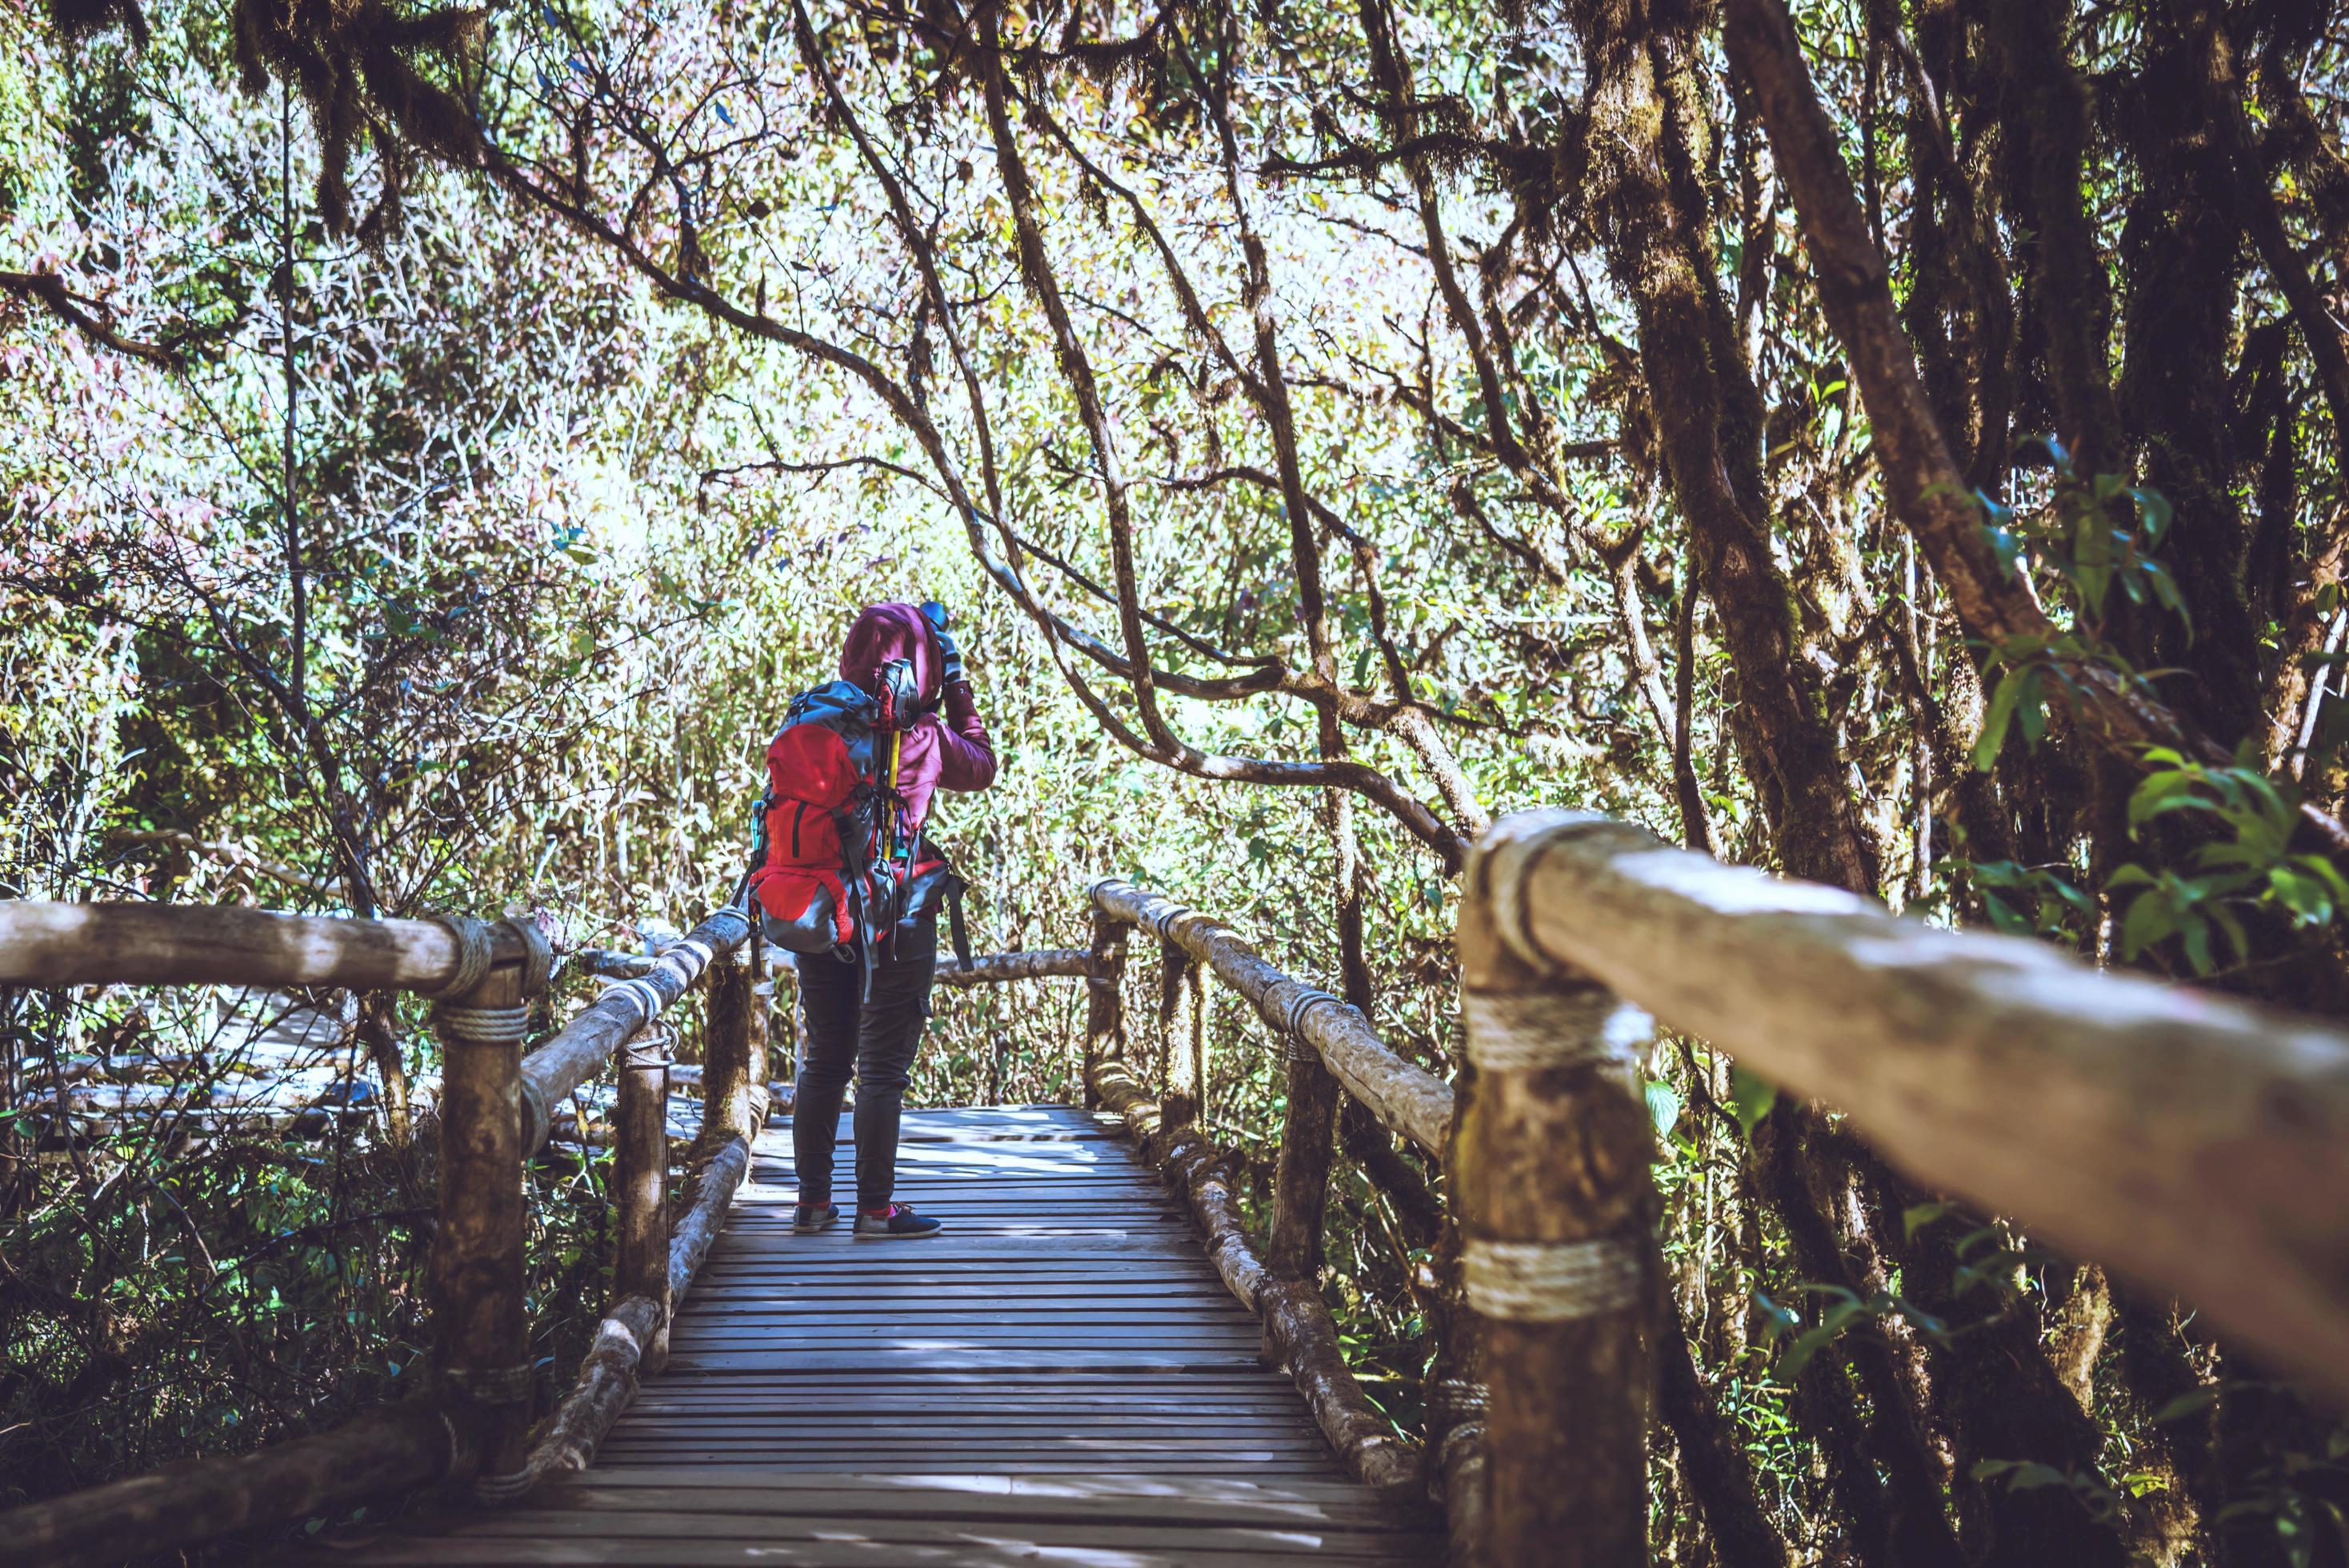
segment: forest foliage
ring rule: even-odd
[[[221,901],[372,914],[538,911],[568,946],[647,946],[722,901],[741,872],[764,741],[862,602],[948,602],[1005,766],[994,791],[949,804],[941,834],[978,883],[978,947],[1081,945],[1083,882],[1125,875],[1234,923],[1285,967],[1363,1004],[1398,1050],[1450,1077],[1459,1065],[1449,931],[1464,848],[1501,811],[1547,802],[1627,816],[1690,845],[2163,975],[2329,1015],[2349,1007],[2344,968],[2343,450],[2349,430],[2343,12],[2307,0],[1581,0],[1523,6],[533,0],[476,11],[391,0],[0,0],[0,894]],[[2314,1563],[2349,1555],[2349,1434],[2162,1301],[1913,1187],[1826,1108],[1794,1103],[1692,1040],[1666,1039],[1646,1065],[1672,1297],[1651,1462],[1658,1559],[1690,1563]],[[0,1501],[308,1429],[398,1393],[423,1357],[432,1045],[419,1013],[387,997],[255,998],[114,988],[0,999]],[[1436,1173],[1349,1115],[1342,1180],[1323,1283],[1358,1369],[1403,1432],[1426,1437]],[[1078,998],[1051,984],[946,1000],[916,1080],[929,1102],[1073,1099]],[[534,1170],[533,1333],[549,1395],[593,1326],[604,1164],[578,1150]],[[305,1006],[345,1022],[326,1111],[274,1129],[173,1109],[246,1073],[253,1021]],[[1206,1116],[1263,1199],[1279,1124],[1278,1053],[1225,997]],[[75,1094],[159,1072],[171,1097],[72,1119]]]

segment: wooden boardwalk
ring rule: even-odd
[[[646,1385],[586,1473],[545,1483],[517,1508],[448,1514],[338,1557],[373,1564],[1066,1564],[1075,1568],[1237,1568],[1250,1563],[1398,1563],[1440,1562],[1442,1541],[1433,1514],[1392,1508],[1345,1479],[1286,1377],[1258,1366],[1257,1322],[1226,1293],[1179,1210],[1109,1119],[1062,1108],[1029,1106],[908,1113],[897,1195],[947,1222],[944,1234],[913,1243],[792,1234],[790,1129],[780,1122],[758,1140],[755,1173],[673,1326],[669,1367]],[[853,1189],[844,1117],[838,1188]]]

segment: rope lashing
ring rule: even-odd
[[[1491,919],[1505,946],[1538,970],[1555,970],[1556,961],[1543,954],[1532,933],[1526,890],[1540,861],[1550,850],[1568,841],[1612,841],[1636,848],[1653,849],[1656,841],[1643,830],[1597,812],[1521,813],[1536,821],[1506,820],[1482,841],[1481,852],[1489,857],[1493,871],[1487,892]],[[1524,852],[1506,852],[1522,843]]]
[[[456,1367],[443,1368],[442,1377],[446,1385],[477,1405],[502,1406],[527,1403],[532,1399],[534,1387],[534,1367],[526,1361],[507,1367],[481,1368]]]
[[[502,1408],[531,1405],[534,1395],[535,1367],[526,1361],[504,1367],[479,1368],[454,1367],[443,1369],[442,1377],[447,1386],[475,1405]],[[534,1487],[542,1472],[527,1463],[520,1471],[476,1476],[470,1488],[473,1500],[487,1504],[506,1503],[517,1499]]]
[[[1598,1316],[1632,1307],[1647,1298],[1646,1271],[1640,1253],[1630,1243],[1611,1236],[1568,1243],[1510,1242],[1471,1238],[1462,1249],[1462,1280],[1470,1306],[1484,1316],[1518,1322],[1563,1323]]]
[[[675,1031],[664,1026],[649,1026],[641,1029],[622,1047],[620,1066],[624,1069],[666,1068],[669,1063],[677,1037]]]
[[[444,1039],[485,1046],[518,1044],[527,1037],[529,1010],[527,1006],[478,1007],[443,1002],[434,1004],[429,1017],[434,1029]]]
[[[1431,1412],[1447,1424],[1483,1417],[1488,1409],[1489,1392],[1485,1384],[1471,1380],[1454,1377],[1433,1380],[1424,1387],[1424,1399]]]
[[[1324,1006],[1340,1007],[1346,1006],[1342,999],[1323,990],[1300,987],[1287,997],[1283,1003],[1281,1026],[1292,1038],[1302,1039],[1306,1019],[1316,1010]]]
[[[521,989],[525,1000],[543,995],[551,982],[554,969],[554,954],[551,943],[533,917],[525,916],[507,919],[502,923],[522,938],[524,953]]]
[[[463,995],[475,988],[487,975],[493,963],[492,923],[460,914],[441,914],[429,919],[448,933],[458,950],[458,967],[451,978],[439,986],[429,990],[419,989],[419,994],[435,1000]]]
[[[622,981],[606,989],[598,1003],[622,996],[633,1001],[639,1013],[639,1026],[657,1017],[667,1002],[658,988],[643,977]]]
[[[495,1046],[520,1044],[527,1036],[531,999],[544,992],[553,973],[553,949],[533,918],[509,919],[501,923],[516,935],[523,950],[520,980],[521,1000],[510,1006],[479,1006],[465,1001],[487,977],[493,964],[492,923],[460,915],[434,916],[458,944],[460,962],[453,980],[427,994],[434,999],[429,1016],[432,1026],[444,1041]]]
[[[470,1488],[472,1501],[484,1505],[496,1506],[516,1501],[534,1489],[543,1473],[543,1466],[534,1459],[519,1470],[502,1474],[478,1476]]]
[[[1628,1060],[1653,1037],[1653,1021],[1645,1012],[1595,986],[1562,995],[1556,992],[1464,992],[1462,1005],[1469,1059],[1483,1071],[1531,1071]]]
[[[441,1473],[442,1479],[468,1463],[471,1458],[470,1446],[466,1437],[446,1405],[442,1403],[436,1411],[442,1425],[447,1439],[447,1462]]]
[[[1174,927],[1182,921],[1195,916],[1195,912],[1186,906],[1162,898],[1140,912],[1139,923],[1162,940],[1172,942],[1175,940],[1173,934]]]
[[[1293,985],[1277,988],[1267,995],[1265,1011],[1286,1037],[1286,1058],[1292,1063],[1322,1063],[1321,1052],[1306,1037],[1305,1023],[1315,1011],[1323,1007],[1341,1007],[1347,1005],[1341,999],[1321,989]]]

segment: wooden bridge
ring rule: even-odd
[[[1851,895],[1724,866],[1599,818],[1532,811],[1499,823],[1471,861],[1458,933],[1468,1064],[1459,1090],[1389,1050],[1361,1011],[1281,973],[1211,918],[1118,882],[1092,886],[1089,949],[995,955],[953,985],[1078,977],[1089,991],[1083,1073],[1092,1108],[977,1108],[910,1116],[905,1190],[953,1221],[942,1238],[881,1247],[789,1232],[788,1140],[771,1120],[743,912],[726,908],[525,1054],[530,1001],[546,985],[551,954],[527,923],[339,920],[140,905],[0,905],[0,984],[183,983],[403,988],[434,996],[444,1052],[432,1392],[317,1437],[123,1481],[0,1515],[0,1542],[29,1563],[102,1564],[428,1487],[439,1506],[336,1558],[375,1563],[1061,1563],[1144,1568],[1276,1562],[1644,1564],[1651,1319],[1659,1301],[1647,1119],[1636,1068],[1656,1025],[1704,1038],[1787,1090],[1828,1102],[1913,1177],[2191,1304],[2233,1337],[2338,1400],[2349,1380],[2349,1035],[2151,982],[2093,972],[2043,944],[1929,929]],[[1319,1289],[1319,1231],[1341,1096],[1444,1168],[1445,1222],[1424,1430],[1399,1432],[1355,1383]],[[523,1311],[523,1172],[574,1092],[616,1063],[615,1297],[568,1397],[533,1421]],[[1251,1003],[1285,1058],[1288,1091],[1269,1224],[1253,1228],[1197,1120],[1210,980]],[[671,1197],[667,1009],[706,989],[709,1052],[686,1188]],[[1129,1011],[1121,983],[1135,934],[1162,944],[1161,995]]]
[[[1301,1557],[1355,1564],[1441,1561],[1440,1519],[1380,1497],[1344,1474],[1286,1377],[1259,1365],[1257,1324],[1224,1290],[1171,1199],[1112,1119],[1064,1107],[1017,1107],[908,1113],[900,1158],[900,1195],[951,1222],[938,1238],[895,1246],[790,1233],[791,1188],[747,1184],[670,1331],[670,1359],[605,1439],[590,1469],[554,1479],[510,1509],[460,1511],[338,1560],[364,1563],[1259,1563]],[[789,1175],[790,1130],[769,1129],[756,1142],[756,1168]]]

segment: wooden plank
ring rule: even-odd
[[[1195,1309],[1186,1313],[1169,1312],[1163,1305],[1118,1306],[1082,1303],[1015,1303],[990,1308],[979,1303],[912,1305],[901,1301],[884,1313],[853,1303],[818,1309],[805,1305],[698,1315],[688,1322],[696,1332],[782,1334],[848,1330],[876,1332],[916,1327],[925,1332],[1019,1326],[1057,1334],[1081,1335],[1094,1329],[1203,1327],[1255,1332],[1255,1319],[1227,1298],[1222,1304],[1209,1300],[1186,1304]]]
[[[795,1532],[868,1541],[925,1544],[997,1543],[1010,1542],[1039,1546],[1117,1551],[1152,1550],[1174,1542],[1276,1557],[1318,1553],[1332,1546],[1378,1552],[1396,1544],[1391,1532],[1356,1531],[1327,1524],[1130,1523],[1097,1519],[1071,1520],[1056,1515],[991,1521],[916,1518],[891,1510],[870,1516],[835,1515],[798,1516],[792,1522]],[[536,1511],[486,1514],[451,1532],[468,1538],[526,1535],[559,1539],[687,1539],[708,1531],[709,1513],[671,1509]],[[730,1515],[730,1524],[746,1517]]]
[[[799,1366],[812,1370],[858,1370],[919,1369],[926,1366],[972,1369],[1019,1367],[1047,1370],[1072,1365],[1099,1370],[1145,1371],[1206,1366],[1236,1367],[1256,1364],[1252,1354],[1198,1351],[1186,1354],[1154,1354],[1138,1350],[1071,1351],[1058,1347],[1037,1349],[1022,1347],[936,1351],[914,1349],[894,1357],[870,1350],[849,1353],[822,1351],[796,1357],[785,1352],[713,1351],[673,1356],[672,1367],[683,1364],[700,1370],[725,1371],[772,1369]]]
[[[1018,1520],[1040,1516],[1122,1523],[1322,1525],[1359,1533],[1424,1532],[1435,1527],[1430,1511],[1366,1509],[1356,1488],[1335,1486],[1250,1487],[1244,1491],[1206,1483],[1173,1481],[1143,1487],[1131,1477],[1116,1491],[1088,1477],[1064,1482],[990,1477],[912,1482],[894,1473],[881,1479],[838,1475],[815,1485],[803,1477],[700,1467],[687,1471],[636,1471],[623,1479],[581,1476],[533,1493],[531,1507],[589,1511],[674,1509],[688,1506],[722,1513],[783,1518],[841,1514],[851,1503],[905,1519]]]
[[[754,1486],[781,1497],[797,1491],[823,1497],[835,1492],[916,1493],[942,1491],[965,1498],[1001,1496],[1066,1501],[1089,1499],[1141,1501],[1212,1511],[1226,1505],[1271,1500],[1325,1503],[1334,1507],[1356,1502],[1407,1519],[1420,1517],[1425,1510],[1385,1502],[1348,1480],[1267,1480],[1253,1474],[1218,1478],[1161,1478],[1145,1474],[1112,1473],[1045,1479],[1012,1478],[972,1471],[944,1480],[932,1477],[911,1482],[893,1470],[841,1472],[823,1480],[802,1476],[778,1479],[761,1468],[736,1472],[721,1465],[633,1470],[624,1483],[630,1488],[668,1487],[692,1489]],[[549,1479],[548,1488],[600,1487],[607,1483],[591,1472]]]
[[[671,1403],[712,1409],[730,1404],[756,1415],[771,1405],[785,1402],[801,1410],[888,1411],[1031,1410],[1072,1415],[1124,1410],[1294,1409],[1294,1397],[1256,1387],[1221,1385],[1202,1375],[1198,1390],[1187,1393],[1140,1391],[1133,1395],[1066,1394],[1011,1379],[963,1391],[903,1387],[920,1375],[898,1375],[881,1381],[859,1377],[865,1390],[842,1389],[820,1378],[749,1374],[722,1379],[658,1377],[647,1383],[640,1397],[646,1409]]]
[[[1122,1464],[1112,1456],[1087,1455],[1072,1458],[990,1458],[985,1454],[953,1452],[938,1456],[865,1455],[843,1449],[821,1457],[767,1456],[747,1460],[731,1452],[699,1455],[699,1462],[781,1476],[821,1476],[837,1474],[843,1469],[890,1469],[911,1478],[957,1477],[984,1464],[991,1474],[1018,1479],[1054,1479],[1123,1471],[1147,1474],[1154,1478],[1223,1478],[1236,1468],[1232,1460],[1143,1456]],[[1274,1479],[1328,1480],[1343,1479],[1334,1461],[1256,1460],[1245,1466],[1249,1473]],[[594,1473],[615,1478],[633,1474],[634,1460],[616,1460],[607,1465],[599,1460]],[[645,1456],[643,1464],[665,1468],[678,1461],[671,1456]]]
[[[1220,1343],[1236,1336],[1252,1341],[1258,1333],[1251,1318],[1221,1314],[1191,1315],[1153,1312],[1123,1315],[1071,1312],[1054,1315],[968,1313],[948,1316],[855,1314],[802,1315],[793,1317],[697,1316],[679,1319],[671,1336],[698,1336],[770,1344],[791,1336],[802,1340],[858,1340],[917,1336],[983,1338],[1004,1336],[1101,1346],[1123,1343],[1142,1336],[1194,1334]]]
[[[775,1442],[792,1447],[845,1441],[888,1446],[949,1443],[998,1436],[1008,1441],[1220,1441],[1244,1444],[1321,1440],[1312,1424],[1268,1416],[1212,1412],[1161,1412],[1141,1418],[1100,1414],[1083,1419],[1039,1411],[1000,1421],[977,1418],[957,1420],[939,1414],[885,1413],[859,1427],[855,1414],[845,1411],[828,1420],[792,1418],[792,1412],[757,1413],[678,1412],[647,1414],[632,1410],[623,1437],[631,1441],[669,1440],[682,1436],[704,1447],[731,1441]]]
[[[876,1388],[867,1403],[859,1405],[854,1395],[820,1387],[805,1392],[791,1378],[747,1372],[739,1377],[672,1379],[665,1375],[647,1385],[647,1396],[667,1392],[680,1405],[696,1409],[713,1409],[729,1403],[755,1412],[773,1408],[779,1423],[789,1419],[791,1410],[854,1412],[864,1408],[883,1417],[901,1412],[910,1416],[973,1406],[1009,1411],[1045,1412],[1073,1416],[1126,1408],[1182,1412],[1200,1408],[1247,1412],[1292,1411],[1256,1390],[1218,1389],[1203,1377],[1200,1392],[1187,1398],[1161,1396],[1139,1398],[1125,1407],[1108,1399],[1071,1400],[1043,1395],[1010,1383],[957,1396],[895,1392],[896,1386],[910,1381],[908,1374],[876,1379],[859,1373],[859,1379]]]
[[[841,1412],[825,1420],[801,1410],[781,1437],[800,1446],[833,1443],[899,1431],[938,1445],[993,1437],[1014,1440],[1137,1439],[1146,1440],[1194,1439],[1237,1442],[1299,1439],[1318,1440],[1318,1430],[1308,1422],[1254,1416],[1189,1412],[1158,1412],[1133,1417],[1106,1413],[1080,1418],[1039,1411],[1003,1419],[956,1418],[941,1414],[882,1414]],[[772,1437],[780,1429],[772,1416],[670,1411],[658,1413],[634,1412],[629,1429],[631,1439],[665,1439],[682,1435]]]
[[[1017,1541],[962,1542],[942,1545],[855,1541],[786,1542],[755,1532],[731,1540],[710,1533],[688,1540],[643,1541],[429,1538],[388,1541],[361,1553],[337,1555],[334,1561],[414,1568],[487,1568],[491,1565],[567,1565],[571,1568],[730,1568],[739,1563],[788,1568],[1100,1568],[1106,1559],[1120,1568],[1237,1568],[1264,1560],[1255,1552],[1185,1545],[1110,1555],[1091,1547],[1043,1548]],[[1326,1553],[1313,1560],[1337,1568],[1369,1568],[1392,1563],[1433,1561],[1423,1556],[1377,1551],[1362,1553]]]
[[[1159,1478],[1144,1474],[1108,1474],[1035,1480],[1000,1477],[980,1472],[962,1474],[945,1483],[932,1478],[911,1483],[894,1471],[843,1472],[822,1480],[802,1477],[773,1479],[763,1469],[746,1480],[721,1466],[632,1470],[625,1483],[627,1487],[720,1488],[752,1485],[780,1496],[801,1491],[822,1497],[841,1491],[882,1493],[947,1491],[966,1498],[1005,1496],[1065,1501],[1088,1499],[1143,1501],[1213,1511],[1225,1505],[1276,1501],[1315,1502],[1336,1506],[1353,1503],[1413,1519],[1425,1511],[1385,1502],[1348,1480],[1268,1481],[1252,1475],[1220,1478]],[[551,1490],[599,1487],[606,1484],[591,1472],[552,1478],[544,1484]]]
[[[665,1418],[704,1420],[715,1427],[740,1420],[775,1426],[784,1419],[801,1430],[834,1429],[862,1422],[867,1427],[895,1421],[1023,1424],[1051,1424],[1055,1429],[1072,1429],[1095,1424],[1244,1420],[1309,1430],[1310,1423],[1297,1411],[1267,1402],[1241,1407],[1189,1402],[1162,1401],[1124,1408],[1111,1405],[1071,1406],[1043,1399],[1004,1403],[984,1417],[963,1415],[954,1404],[938,1400],[889,1400],[860,1405],[837,1396],[821,1403],[783,1389],[757,1408],[746,1409],[740,1401],[709,1398],[664,1401],[643,1399],[631,1408],[631,1421],[657,1422]]]
[[[1182,1212],[1174,1202],[1154,1195],[1145,1201],[1129,1202],[1096,1195],[1063,1202],[1049,1195],[1016,1192],[983,1198],[965,1196],[960,1189],[926,1191],[918,1185],[899,1185],[895,1199],[946,1221],[1053,1226],[1119,1223],[1169,1239],[1182,1236]],[[846,1226],[853,1221],[852,1194],[844,1191],[833,1195],[844,1212],[836,1226],[804,1234],[792,1231],[795,1217],[792,1208],[782,1207],[767,1212],[736,1210],[739,1225],[729,1232],[767,1244],[777,1244],[787,1236],[797,1243],[850,1234]]]
[[[1071,1417],[1123,1411],[1262,1410],[1294,1411],[1294,1398],[1252,1387],[1236,1388],[1207,1384],[1191,1394],[1071,1395],[1008,1382],[959,1393],[899,1388],[915,1379],[900,1376],[878,1382],[861,1378],[869,1391],[845,1390],[810,1380],[808,1387],[790,1378],[761,1378],[748,1375],[737,1379],[656,1379],[647,1385],[636,1408],[656,1409],[673,1405],[698,1409],[736,1408],[760,1415],[768,1406],[786,1402],[799,1412],[952,1412],[977,1408],[991,1411],[1035,1411]]]
[[[1147,1461],[1164,1457],[1190,1458],[1232,1464],[1277,1460],[1318,1461],[1319,1439],[1294,1439],[1236,1440],[1228,1436],[1200,1438],[1164,1438],[1131,1436],[1069,1437],[1061,1439],[1010,1438],[948,1445],[916,1434],[893,1440],[870,1436],[830,1445],[819,1445],[686,1433],[613,1439],[615,1458],[629,1452],[675,1454],[703,1453],[733,1457],[739,1463],[766,1451],[791,1457],[812,1455],[831,1460],[843,1449],[873,1457],[877,1467],[897,1458],[938,1460],[946,1449],[964,1449],[966,1468],[1016,1458],[1031,1459],[1067,1458],[1097,1469],[1103,1455],[1118,1455],[1121,1462]]]
[[[1185,1251],[1185,1239],[1145,1233],[1057,1233],[1040,1225],[1029,1233],[989,1236],[978,1233],[948,1230],[937,1235],[914,1240],[852,1237],[844,1229],[802,1237],[787,1233],[769,1241],[734,1232],[711,1250],[711,1261],[755,1255],[766,1263],[794,1267],[816,1267],[846,1263],[859,1267],[896,1266],[891,1260],[903,1256],[916,1267],[933,1260],[987,1264],[1033,1261],[1065,1263],[1077,1256],[1199,1264],[1195,1248]]]
[[[1064,1274],[1054,1277],[997,1280],[984,1284],[947,1284],[938,1281],[890,1284],[884,1281],[864,1286],[826,1282],[802,1282],[788,1289],[757,1290],[739,1289],[698,1305],[696,1314],[719,1315],[745,1311],[763,1311],[773,1305],[829,1307],[832,1303],[888,1311],[926,1305],[954,1308],[974,1303],[1032,1304],[1047,1307],[1068,1299],[1071,1287],[1081,1290],[1084,1302],[1109,1305],[1164,1303],[1174,1305],[1200,1301],[1230,1302],[1225,1289],[1177,1279],[1100,1279],[1081,1274]]]

